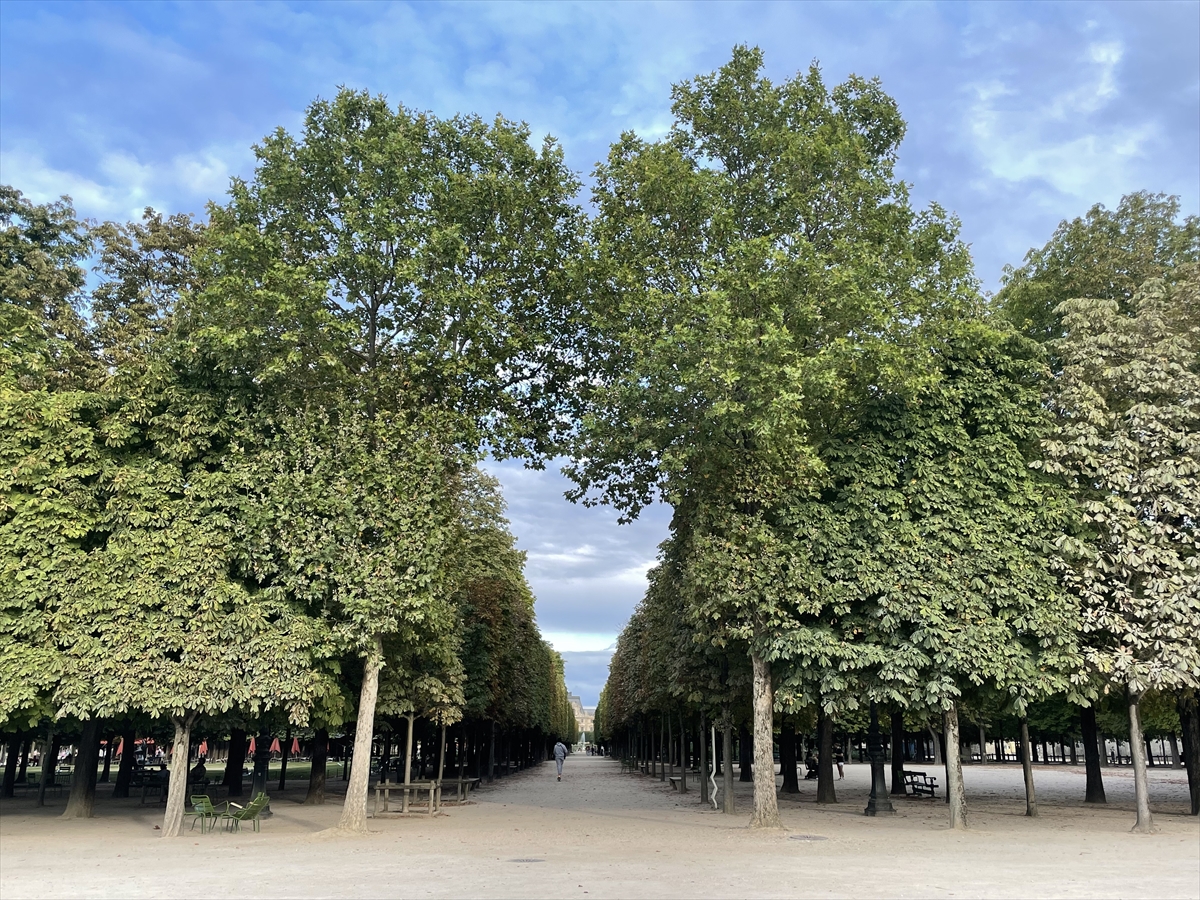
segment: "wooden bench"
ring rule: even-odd
[[[915,796],[926,795],[932,798],[936,798],[937,780],[924,772],[916,771],[904,771],[905,788]]]
[[[479,786],[482,778],[474,777],[441,781],[438,791],[438,806],[443,802],[443,791],[452,786],[455,791],[454,802],[457,806],[469,801],[469,791]]]
[[[420,791],[427,792],[427,814],[432,815],[435,809],[436,795],[439,783],[435,781],[421,781],[409,783],[381,782],[377,783],[371,788],[375,793],[375,804],[373,816],[377,817],[382,813],[390,813],[389,802],[391,792],[399,792],[403,800],[405,793],[411,792],[414,796],[409,802],[410,812],[416,799],[415,795]],[[382,808],[379,807],[382,798]]]
[[[668,780],[670,783],[672,788],[676,790],[679,789],[682,778],[681,776],[668,776]]]

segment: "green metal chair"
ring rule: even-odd
[[[202,834],[215,830],[217,822],[227,811],[228,803],[224,809],[217,809],[208,795],[193,795],[189,798],[193,809],[185,813],[193,817],[191,829],[194,830],[197,821],[200,821]]]
[[[222,815],[222,820],[226,822],[226,827],[232,831],[238,831],[242,822],[250,821],[255,832],[260,831],[260,822],[259,817],[269,802],[269,798],[265,793],[261,792],[253,798],[249,804],[243,807],[238,804],[230,802],[227,809]]]

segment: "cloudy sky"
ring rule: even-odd
[[[274,128],[297,129],[307,103],[344,85],[385,94],[395,102],[440,114],[501,112],[561,141],[571,166],[585,176],[623,129],[658,137],[670,126],[669,85],[721,65],[736,42],[762,46],[770,76],[782,79],[818,60],[829,83],[853,73],[880,77],[910,123],[900,167],[919,202],[936,200],[960,215],[983,285],[995,289],[1003,266],[1045,241],[1057,223],[1138,188],[1179,194],[1187,212],[1197,212],[1200,195],[1200,3],[931,4],[711,3],[618,4],[356,3],[37,3],[6,0],[0,4],[0,180],[41,201],[69,193],[82,214],[98,219],[135,217],[146,206],[203,214],[205,201],[221,198],[231,174],[251,174],[251,145]],[[610,645],[638,598],[668,520],[664,510],[652,510],[634,525],[618,527],[609,512],[569,506],[554,466],[538,473],[507,465],[492,467],[504,483],[515,530],[528,555],[541,626],[567,658],[569,686],[591,704],[603,684]]]

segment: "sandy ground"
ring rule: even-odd
[[[803,782],[801,795],[780,797],[786,831],[768,834],[747,828],[752,786],[739,783],[735,817],[700,807],[696,790],[682,796],[663,783],[640,775],[623,775],[612,761],[576,756],[568,759],[563,783],[555,782],[552,763],[508,778],[478,793],[478,802],[435,817],[373,819],[368,837],[333,837],[319,832],[335,823],[340,803],[302,807],[303,784],[273,799],[274,815],[259,832],[191,834],[164,841],[153,828],[161,822],[161,807],[108,799],[102,786],[93,820],[61,820],[63,798],[38,811],[30,798],[5,801],[0,809],[0,898],[87,897],[663,897],[1200,897],[1200,822],[1186,813],[1186,779],[1182,770],[1152,769],[1152,799],[1158,835],[1132,835],[1133,792],[1128,770],[1105,769],[1109,804],[1101,809],[1082,805],[1083,770],[1064,766],[1035,767],[1042,816],[1026,819],[1019,766],[973,766],[966,770],[971,830],[950,833],[943,801],[897,799],[894,819],[862,816],[869,783],[867,766],[849,765],[835,807],[815,804],[815,782]]]

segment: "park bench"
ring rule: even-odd
[[[913,796],[926,795],[932,798],[936,797],[937,783],[936,779],[921,771],[904,771],[904,777],[905,787]]]
[[[444,799],[442,793],[452,786],[455,792],[453,802],[458,805],[468,802],[470,790],[479,786],[482,778],[476,777],[467,777],[441,781],[438,792],[438,805],[440,806]]]
[[[409,801],[409,809],[411,810],[418,791],[427,791],[427,814],[432,815],[435,808],[435,796],[439,783],[435,781],[419,781],[410,783],[387,782],[377,782],[372,789],[375,793],[375,803],[373,817],[378,817],[381,813],[390,815],[390,793],[395,792],[400,793],[402,800],[406,793],[412,792],[413,796]],[[380,804],[382,799],[382,809]]]
[[[682,776],[668,776],[668,781],[670,782],[672,789],[679,790],[682,780]]]

